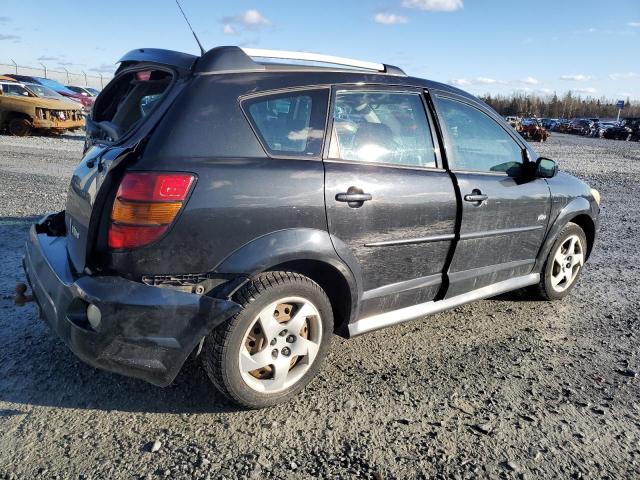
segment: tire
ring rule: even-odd
[[[333,313],[329,299],[320,286],[308,277],[295,273],[278,271],[263,273],[252,279],[233,296],[234,300],[242,306],[242,310],[211,332],[205,340],[200,357],[207,375],[219,391],[232,401],[246,408],[263,408],[287,401],[300,392],[317,374],[327,353],[333,332]]]
[[[27,136],[31,133],[32,127],[31,123],[27,119],[18,117],[10,120],[8,126],[9,133],[12,135],[22,137]]]
[[[548,255],[542,270],[540,282],[533,290],[536,295],[543,299],[552,301],[561,299],[568,295],[575,286],[583,269],[587,251],[587,242],[585,233],[577,224],[569,222],[559,233]],[[574,239],[577,244],[572,252],[564,249],[571,246],[570,239]],[[560,261],[563,257],[566,262],[563,269]],[[570,264],[572,268],[567,268]]]

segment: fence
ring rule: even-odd
[[[71,72],[65,69],[63,71],[48,69],[44,64],[40,68],[34,67],[22,66],[15,64],[4,64],[0,63],[0,75],[5,74],[11,75],[12,73],[18,75],[37,76],[55,80],[65,85],[74,85],[89,86],[94,88],[101,89],[109,82],[112,77],[111,75],[88,75],[84,72],[80,73]]]

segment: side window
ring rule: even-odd
[[[346,90],[337,92],[333,116],[334,121],[329,152],[329,158],[355,161],[383,163],[416,167],[436,167],[434,146],[423,103],[419,94],[404,92],[359,91]]]
[[[5,84],[4,86],[5,94],[9,96],[29,96],[29,95],[26,89],[20,85],[11,85]]]
[[[452,168],[459,170],[467,170],[487,172],[504,172],[512,176],[517,176],[520,172],[523,162],[522,150],[519,144],[493,119],[479,110],[469,105],[454,100],[441,97],[436,97],[440,119],[448,138],[448,152],[451,158]]]
[[[243,101],[242,105],[250,121],[266,149],[273,155],[313,157],[320,157],[323,141],[329,89],[301,91],[252,98]]]

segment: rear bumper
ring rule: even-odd
[[[75,276],[71,271],[66,248],[66,236],[53,237],[37,233],[33,225],[26,243],[23,264],[29,282],[44,319],[80,359],[95,367],[138,378],[159,386],[169,385],[199,341],[214,328],[239,310],[240,306],[233,302],[143,284],[115,276]],[[89,304],[97,306],[101,313],[101,322],[95,329],[87,322],[86,309]]]

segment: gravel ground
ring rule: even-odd
[[[22,241],[34,216],[62,208],[70,174],[81,153],[81,137],[18,139],[0,135],[0,255],[4,260],[0,291],[0,478],[375,478],[640,478],[640,366],[639,347],[640,277],[636,260],[640,255],[637,204],[640,193],[640,144],[557,135],[538,149],[559,162],[561,168],[584,179],[603,194],[602,221],[597,247],[575,291],[561,303],[530,301],[519,292],[476,303],[441,314],[346,341],[335,338],[322,374],[293,402],[263,411],[238,411],[214,390],[197,362],[189,363],[172,386],[163,390],[141,382],[94,369],[80,362],[37,318],[35,306],[13,307],[12,293],[15,282],[24,280],[20,265]]]

